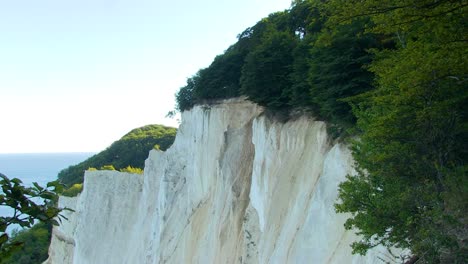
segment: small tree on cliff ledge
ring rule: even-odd
[[[22,185],[22,181],[16,178],[11,179],[0,173],[0,184],[1,188],[0,195],[0,207],[8,207],[12,212],[12,216],[0,216],[0,260],[5,259],[15,251],[19,250],[22,246],[22,242],[13,242],[9,241],[9,236],[6,229],[11,225],[18,225],[24,228],[28,228],[35,224],[36,220],[37,221],[59,225],[56,219],[57,215],[59,220],[64,217],[60,215],[61,209],[56,206],[58,199],[58,193],[62,193],[63,187],[58,181],[49,182],[45,188],[34,182],[32,187],[26,187]]]

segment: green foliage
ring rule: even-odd
[[[114,171],[116,170],[114,166],[112,165],[105,165],[101,167],[100,170],[107,170]]]
[[[239,81],[242,63],[244,59],[245,55],[240,52],[234,47],[230,48],[221,56],[217,56],[208,68],[200,70],[199,73],[200,78],[196,84],[194,92],[195,96],[198,100],[203,99],[214,99],[227,98],[239,96],[239,88],[240,86]]]
[[[71,166],[61,171],[58,176],[60,181],[68,186],[78,183],[82,183],[83,179],[84,171],[90,168],[101,168],[106,165],[112,165],[115,170],[120,170],[128,166],[143,169],[145,159],[147,158],[149,151],[159,145],[160,149],[164,151],[171,146],[175,138],[176,133],[176,129],[159,125],[149,125],[132,130],[105,150],[76,165]],[[113,169],[109,167],[108,169]]]
[[[363,22],[340,26],[334,35],[323,29],[323,25],[328,21],[328,14],[324,12],[320,13],[322,6],[321,1],[295,1],[289,10],[272,14],[238,35],[238,41],[223,54],[218,56],[209,67],[201,70],[194,76],[188,80],[187,85],[176,94],[177,108],[180,111],[188,110],[198,103],[243,95],[247,96],[249,100],[275,110],[287,111],[299,108],[313,112],[322,119],[331,122],[337,126],[347,128],[355,123],[349,104],[343,99],[372,89],[374,74],[367,70],[374,56],[368,52],[372,48],[381,48],[386,45],[381,33],[377,38],[376,34],[366,33]]]
[[[191,109],[195,104],[195,100],[193,95],[194,87],[194,80],[193,82],[194,77],[187,79],[187,85],[181,88],[180,89],[176,94],[176,99],[177,105],[176,110],[180,111],[180,112]]]
[[[353,153],[359,173],[340,185],[340,201],[336,206],[337,212],[350,212],[352,216],[346,223],[346,228],[356,228],[364,239],[353,244],[354,251],[362,254],[377,244],[408,248],[418,257],[420,263],[464,263],[468,258],[466,209],[468,205],[466,172],[468,125],[466,120],[468,92],[466,88],[467,64],[465,57],[468,51],[465,39],[467,6],[463,1],[378,1],[374,0],[360,1],[333,0],[328,2],[328,8],[333,14],[331,22],[344,21],[351,24],[356,17],[368,17],[374,25],[367,24],[369,32],[393,34],[398,45],[398,49],[376,52],[376,57],[369,68],[376,76],[376,90],[348,99],[357,117],[357,126],[361,138],[353,143]]]
[[[78,195],[78,194],[82,192],[83,188],[83,184],[73,184],[70,188],[66,189],[61,195],[63,196],[74,197]]]
[[[15,224],[25,228],[31,227],[37,220],[46,223],[58,225],[57,218],[60,222],[61,217],[60,213],[62,209],[55,206],[58,199],[58,194],[63,191],[63,186],[56,181],[47,183],[47,187],[43,187],[36,183],[31,187],[26,187],[22,185],[22,181],[16,178],[11,179],[0,173],[0,185],[2,189],[0,193],[0,206],[12,208],[13,212],[11,216],[0,216],[0,259],[8,258],[12,254],[22,248],[23,243],[16,241],[11,241],[6,231],[9,226]]]
[[[289,12],[289,32],[293,33],[296,37],[296,45],[292,53],[294,60],[291,66],[291,71],[289,77],[292,84],[282,92],[288,96],[288,103],[289,107],[294,108],[308,109],[318,113],[317,105],[313,103],[310,83],[308,79],[313,58],[311,55],[311,50],[314,45],[323,25],[324,18],[319,14],[314,2],[308,1],[294,1],[293,5]]]
[[[12,234],[12,239],[7,243],[12,245],[17,244],[22,244],[21,251],[17,251],[13,252],[10,256],[0,259],[0,264],[22,264],[41,263],[47,259],[48,255],[48,249],[50,241],[52,225],[48,224],[38,223],[31,228],[22,230],[18,232]]]
[[[125,167],[127,168],[120,169],[121,172],[126,172],[136,174],[143,174],[143,170],[140,168],[136,168],[129,166]]]
[[[198,73],[187,80],[187,85],[181,88],[176,95],[177,110],[182,111],[191,109],[194,104],[203,102],[207,100],[221,99],[239,96],[241,70],[246,54],[246,48],[239,44],[240,45],[234,45],[227,50],[223,55],[217,56],[209,67],[198,71]]]
[[[310,52],[312,59],[310,60],[309,81],[311,97],[311,101],[317,106],[317,113],[324,119],[348,127],[355,123],[355,119],[351,111],[351,107],[343,99],[371,90],[374,77],[374,75],[363,67],[370,64],[373,56],[368,51],[373,48],[377,48],[382,45],[373,34],[364,33],[364,27],[365,23],[362,21],[356,21],[351,24],[339,26],[335,29],[335,37],[326,44],[315,43]]]
[[[468,93],[467,86],[467,5],[466,1],[346,0],[296,0],[289,10],[273,14],[241,33],[237,42],[224,54],[217,57],[210,67],[199,71],[177,95],[178,109],[182,112],[207,99],[226,98],[239,95],[247,95],[249,99],[274,110],[299,108],[313,111],[319,118],[329,122],[334,134],[339,135],[347,128],[360,139],[351,143],[358,173],[340,185],[340,201],[336,206],[336,211],[351,213],[352,217],[346,223],[346,228],[357,230],[363,239],[353,244],[354,252],[363,254],[376,245],[409,248],[420,263],[463,263],[468,258],[466,222],[467,194],[466,164],[468,147],[467,103]],[[223,79],[227,68],[236,73]],[[232,93],[222,90],[232,84]]]
[[[292,71],[292,66],[294,59],[293,54],[296,44],[296,37],[290,33],[277,31],[272,29],[262,41],[260,45],[246,57],[242,72],[241,82],[243,94],[247,95],[251,100],[263,105],[278,109],[288,106],[288,96],[284,91],[293,85],[289,77]]]

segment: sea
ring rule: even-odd
[[[48,182],[56,180],[58,174],[61,170],[73,165],[77,164],[85,160],[96,153],[47,153],[7,154],[0,154],[0,173],[6,175],[9,179],[16,178],[20,179],[25,186],[31,186],[33,182],[37,182],[41,186],[45,187]],[[4,206],[0,206],[0,216],[6,216],[11,213],[10,208]]]

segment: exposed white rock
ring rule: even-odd
[[[347,216],[335,214],[333,205],[336,201],[338,185],[348,173],[353,173],[350,151],[341,144],[331,144],[327,136],[325,123],[304,117],[283,123],[267,118],[262,108],[241,99],[233,99],[217,105],[200,106],[183,113],[182,122],[173,146],[165,152],[153,150],[146,161],[144,175],[138,175],[107,171],[86,172],[84,190],[78,198],[61,198],[60,203],[76,210],[70,217],[70,222],[54,229],[48,263],[60,264],[65,263],[316,263],[381,263],[381,259],[392,261],[382,248],[373,249],[366,257],[352,255],[349,245],[356,237],[342,227]]]
[[[49,249],[49,257],[45,264],[60,263],[73,263],[73,254],[75,247],[75,240],[74,236],[76,228],[77,222],[77,215],[76,211],[72,212],[73,211],[64,210],[61,214],[69,220],[62,220],[60,226],[53,227],[52,234],[51,243]],[[75,210],[77,202],[80,196],[74,197],[65,197],[60,197],[58,206],[62,208],[67,208]]]

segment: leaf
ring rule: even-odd
[[[21,180],[17,178],[15,178],[11,179],[11,182],[16,184],[14,185],[18,185],[22,184],[22,181]]]
[[[60,225],[58,221],[54,219],[52,219],[51,222],[54,226],[59,226]]]
[[[0,217],[0,232],[5,232],[5,231],[7,227],[7,226],[6,222],[5,217]]]
[[[44,190],[44,188],[40,186],[37,182],[33,182],[33,185],[38,189],[36,190],[40,191]]]
[[[8,238],[8,234],[5,233],[5,234],[0,235],[0,245],[2,245],[7,241],[9,237]]]

